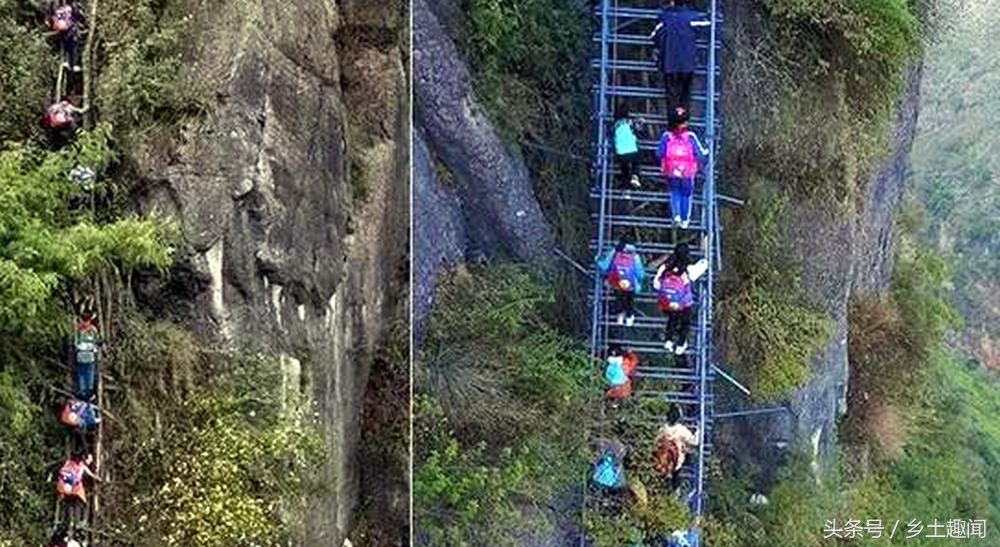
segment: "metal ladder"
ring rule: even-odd
[[[693,516],[702,516],[706,505],[705,476],[712,445],[714,367],[712,338],[714,284],[721,262],[715,171],[716,143],[721,124],[717,117],[721,12],[716,0],[706,0],[706,19],[712,24],[697,29],[698,65],[692,85],[689,124],[710,150],[709,160],[696,182],[690,225],[686,231],[674,225],[666,210],[669,197],[655,157],[658,136],[667,126],[658,64],[651,59],[653,42],[648,38],[659,18],[657,3],[639,0],[603,0],[593,9],[600,28],[593,41],[599,45],[599,55],[590,62],[599,75],[594,86],[595,151],[594,178],[590,193],[594,206],[595,235],[589,247],[597,255],[613,247],[623,234],[632,235],[639,252],[647,259],[671,252],[679,241],[691,239],[692,258],[709,258],[710,268],[697,284],[697,310],[688,339],[688,352],[679,360],[667,354],[660,337],[666,322],[649,287],[656,270],[648,269],[645,293],[635,297],[637,313],[633,326],[619,326],[608,310],[614,297],[595,268],[592,272],[590,352],[593,358],[602,358],[610,345],[617,344],[639,355],[633,399],[656,399],[682,408],[682,423],[697,430],[702,441],[682,468],[681,500],[688,500]],[[654,139],[640,139],[642,190],[616,189],[611,127],[615,103],[627,102],[631,116],[639,116],[656,131]],[[643,436],[631,430],[620,439],[643,465],[653,447],[636,445],[633,440]],[[665,415],[629,423],[628,427],[655,428],[666,422]],[[607,502],[587,493],[584,504],[588,507],[607,506]],[[613,419],[605,408],[599,429]]]

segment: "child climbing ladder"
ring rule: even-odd
[[[645,503],[648,496],[672,496],[675,485],[680,500],[687,503],[693,518],[686,531],[663,531],[645,540],[659,544],[681,537],[698,542],[697,522],[704,509],[705,464],[711,447],[712,379],[711,322],[717,250],[714,163],[718,9],[714,0],[709,0],[700,9],[667,1],[661,10],[641,0],[601,0],[594,9],[600,24],[600,57],[591,63],[599,71],[594,91],[596,102],[596,176],[590,192],[595,201],[596,238],[590,241],[594,253],[605,253],[615,242],[630,240],[636,257],[632,262],[657,267],[656,256],[669,256],[686,263],[673,272],[671,265],[643,273],[653,279],[655,292],[628,294],[635,320],[622,323],[615,316],[622,308],[621,295],[609,289],[604,276],[596,275],[592,294],[591,351],[594,358],[606,355],[610,347],[630,348],[637,358],[629,404],[602,403],[602,419],[592,437],[617,441],[632,458],[624,463],[622,474],[628,478],[630,495],[614,496],[592,488],[585,489],[585,510],[612,517],[628,513],[628,505]],[[639,155],[628,157],[635,163],[616,168],[615,125],[621,128],[622,112],[643,120],[653,137],[664,135],[665,146],[654,140],[638,138]],[[658,186],[644,185],[641,191],[614,184],[615,173],[630,176],[637,171],[642,179],[662,181]],[[664,89],[677,82],[662,78],[663,66],[685,66],[685,80],[682,91]],[[700,442],[681,445],[665,442],[661,433],[665,430],[694,432]],[[684,191],[668,195],[662,172],[666,164],[675,171]],[[648,470],[656,466],[651,454],[673,463],[650,475]],[[671,408],[673,413],[640,414],[650,401],[654,408]],[[681,62],[663,58],[679,52],[692,57]],[[670,32],[674,27],[686,29],[684,33]],[[675,273],[680,284],[666,276]]]

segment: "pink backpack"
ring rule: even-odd
[[[666,149],[662,159],[661,170],[664,177],[691,179],[697,174],[698,166],[693,144],[688,132],[678,133],[668,132]]]

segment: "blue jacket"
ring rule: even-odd
[[[660,13],[659,24],[653,38],[654,43],[660,52],[660,66],[662,71],[667,74],[682,73],[693,73],[696,65],[697,53],[695,41],[696,35],[691,23],[702,19],[703,15],[687,7],[667,7]]]
[[[639,294],[642,290],[642,285],[645,275],[645,268],[641,254],[637,253],[634,245],[626,245],[624,251],[634,255],[634,267],[630,281],[635,288],[634,292]],[[610,271],[614,257],[617,251],[613,248],[597,259],[598,268],[602,277],[606,277]]]
[[[694,153],[697,160],[702,166],[707,162],[709,150],[703,146],[695,133],[689,130],[687,133],[688,138],[692,141]],[[666,153],[666,149],[668,141],[668,131],[665,131],[661,136],[658,147],[657,154],[658,159],[662,159]]]

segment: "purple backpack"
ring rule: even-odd
[[[691,284],[680,275],[668,274],[661,279],[658,295],[659,303],[662,311],[668,312],[685,310],[691,307],[694,302],[694,297]]]

